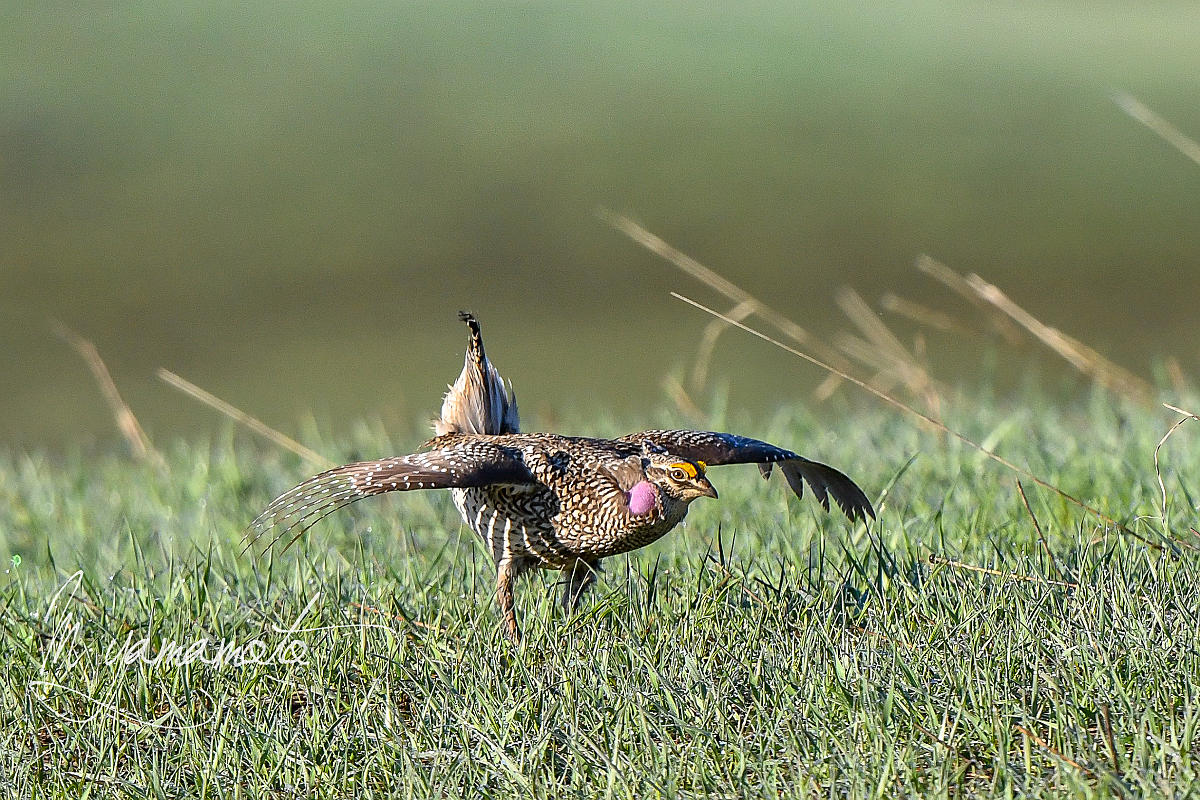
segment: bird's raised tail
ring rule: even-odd
[[[478,323],[472,315],[461,311],[458,317],[469,326],[470,336],[463,370],[444,397],[440,417],[434,421],[434,432],[439,436],[451,433],[500,434],[519,432],[519,417],[515,394],[486,356]]]

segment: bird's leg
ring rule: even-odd
[[[574,612],[584,592],[596,581],[599,570],[599,560],[587,561],[578,558],[569,568],[563,570],[566,577],[565,586],[562,601],[563,607],[569,612]]]
[[[521,639],[521,632],[515,610],[514,586],[518,571],[516,564],[510,559],[502,559],[498,564],[496,595],[506,633],[514,643],[519,643]]]

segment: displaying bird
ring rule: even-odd
[[[851,520],[875,516],[865,493],[842,472],[766,442],[726,433],[685,430],[650,430],[609,439],[520,432],[516,396],[486,356],[479,325],[471,314],[459,313],[470,332],[463,371],[444,397],[440,416],[434,423],[435,436],[413,454],[350,464],[319,473],[276,498],[249,526],[252,542],[272,530],[290,546],[310,525],[336,510],[365,497],[395,491],[449,489],[465,524],[479,536],[497,566],[496,597],[507,635],[518,642],[521,634],[514,603],[514,581],[533,567],[562,570],[565,577],[562,605],[571,611],[596,578],[602,559],[651,544],[679,524],[696,498],[718,496],[706,473],[710,466],[755,462],[766,479],[777,464],[795,495],[802,496],[805,481],[826,511],[831,497]]]

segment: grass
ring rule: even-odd
[[[721,501],[696,504],[686,525],[649,549],[609,561],[605,578],[572,619],[556,608],[555,575],[540,575],[518,587],[528,641],[517,650],[502,638],[491,602],[492,569],[442,492],[365,501],[324,521],[285,555],[240,555],[241,529],[272,497],[308,473],[298,459],[262,448],[229,430],[207,443],[178,441],[164,448],[165,467],[135,464],[119,453],[0,452],[0,659],[0,790],[28,797],[541,796],[964,797],[1184,796],[1199,791],[1200,661],[1196,615],[1200,560],[1193,546],[1200,429],[1181,428],[1160,453],[1176,546],[1155,547],[1105,527],[1051,493],[1026,485],[1031,509],[1023,505],[1012,474],[962,445],[870,406],[824,421],[795,405],[768,422],[709,422],[791,445],[849,471],[879,504],[879,522],[868,530],[790,496],[778,477],[765,486],[752,467],[716,470]],[[1019,402],[1001,403],[979,393],[954,399],[946,422],[1125,523],[1149,542],[1162,542],[1153,449],[1173,419],[1102,395],[1058,405],[1032,389]],[[120,646],[149,639],[147,656],[203,638],[276,648],[295,640],[304,663],[123,663]],[[420,435],[398,441],[366,423],[342,439],[310,430],[305,441],[338,460],[402,451]],[[570,430],[610,433],[680,421],[664,412],[639,420],[568,420]]]

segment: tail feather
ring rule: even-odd
[[[495,435],[519,432],[519,415],[514,392],[487,358],[485,353],[479,324],[471,314],[461,311],[459,317],[470,328],[470,337],[462,371],[455,383],[451,385],[443,401],[440,417],[434,423],[434,431],[439,436],[451,433],[469,433]]]

